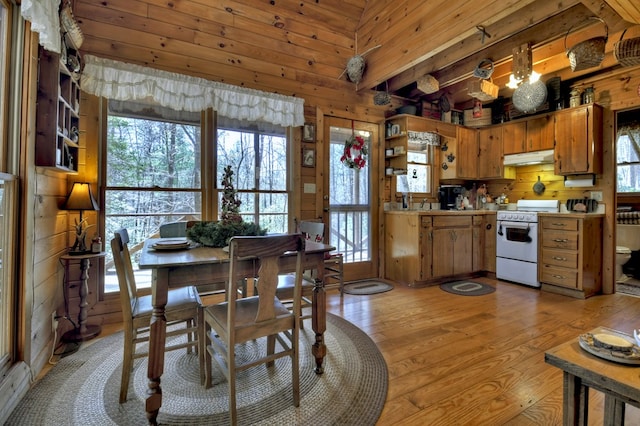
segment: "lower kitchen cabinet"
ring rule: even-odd
[[[568,217],[549,216],[539,215],[540,242],[539,249],[538,278],[541,283],[542,290],[566,295],[578,298],[586,298],[601,291],[602,283],[602,218],[579,215]]]
[[[431,278],[431,236],[430,232],[431,224],[431,217],[415,214],[385,214],[385,278],[412,286],[421,281],[425,281]]]
[[[496,217],[495,213],[490,215],[482,215],[482,231],[484,234],[483,248],[484,246],[483,259],[483,265],[482,270],[495,274],[496,270]]]
[[[485,272],[495,272],[496,214],[458,214],[444,215],[440,214],[402,213],[385,213],[385,265],[384,278],[413,286],[421,286],[441,282],[461,276]]]
[[[432,272],[434,278],[473,272],[473,241],[472,216],[433,216],[432,229],[434,253],[433,252]]]

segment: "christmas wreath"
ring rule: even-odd
[[[368,153],[368,150],[363,137],[352,135],[345,143],[344,152],[340,160],[347,167],[360,169],[366,166],[366,157]]]

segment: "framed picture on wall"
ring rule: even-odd
[[[315,125],[312,123],[305,123],[303,129],[303,133],[302,140],[305,142],[314,142],[315,140]]]
[[[302,152],[302,166],[305,167],[315,167],[315,149],[311,148],[304,148]]]

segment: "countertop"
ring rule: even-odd
[[[475,215],[495,215],[498,211],[482,209],[483,210],[388,210],[384,212],[385,214],[404,215],[413,215],[438,216],[443,216],[460,215],[464,216]],[[563,212],[539,212],[538,215],[544,217],[556,217],[558,216],[570,218],[604,217],[605,217],[605,213],[589,213],[569,212],[565,211]]]

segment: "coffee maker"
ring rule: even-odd
[[[438,199],[440,202],[440,210],[454,210],[457,208],[456,203],[456,199],[463,194],[465,189],[460,185],[441,185],[438,190]]]

